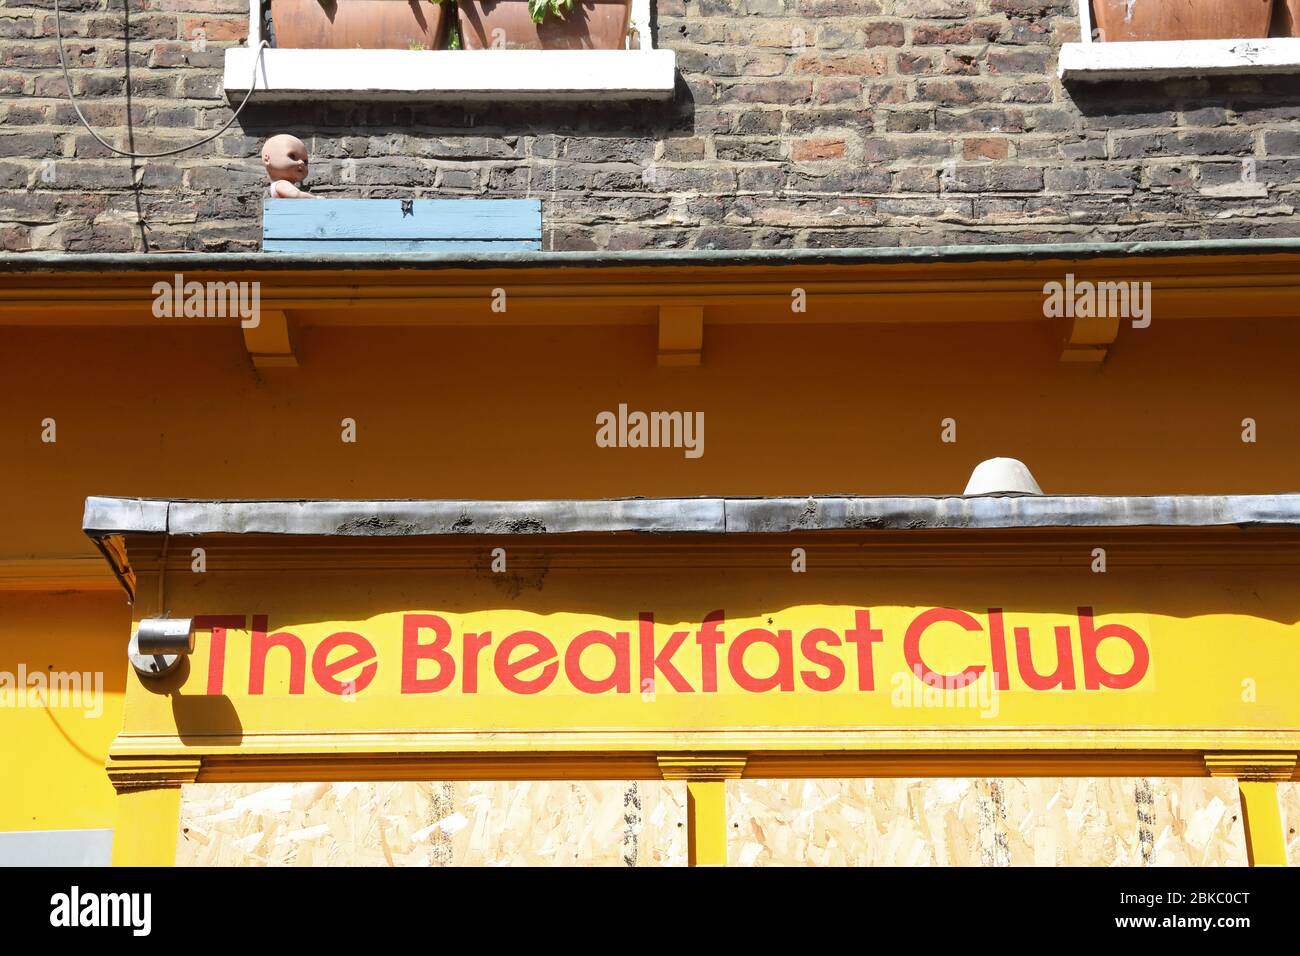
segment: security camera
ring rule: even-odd
[[[193,619],[154,618],[141,620],[129,643],[128,656],[134,668],[142,677],[153,678],[164,676],[174,671],[179,665],[182,657],[191,654],[194,648]]]

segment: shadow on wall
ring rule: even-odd
[[[482,539],[484,555],[499,547],[509,552],[508,572],[494,573],[485,557],[471,574],[431,569],[392,576],[363,571],[326,589],[312,584],[311,578],[283,571],[246,590],[247,615],[280,609],[269,625],[276,630],[339,621],[361,621],[423,607],[450,614],[522,612],[542,617],[581,613],[635,626],[639,612],[653,611],[660,626],[701,623],[706,614],[722,608],[730,619],[760,618],[798,607],[952,607],[982,614],[991,606],[1013,614],[1051,614],[1073,623],[1079,605],[1094,606],[1097,614],[1140,614],[1179,620],[1237,614],[1290,627],[1300,622],[1300,596],[1288,584],[1290,569],[1246,564],[1216,568],[1120,564],[1126,549],[1137,547],[1097,535],[1095,545],[1107,547],[1114,565],[1108,574],[1092,574],[1087,561],[1065,568],[1026,552],[1019,563],[991,559],[988,549],[1016,547],[1006,540],[942,567],[909,567],[911,554],[958,548],[950,534],[911,532],[907,544],[894,539],[894,566],[831,556],[824,548],[865,547],[870,539],[804,536],[807,551],[815,556],[822,541],[823,563],[816,575],[791,574],[789,553],[794,535],[768,541],[767,548],[696,540],[676,568],[618,564],[596,552],[586,563],[575,564],[572,551],[552,553],[514,538]],[[190,607],[186,613],[206,613],[205,607]]]
[[[1063,146],[1064,155],[1078,164],[1055,172],[1057,187],[1078,194],[1077,215],[1088,218],[1100,204],[1144,201],[1188,217],[1189,223],[1149,238],[1204,239],[1204,222],[1219,220],[1215,238],[1242,238],[1261,235],[1244,217],[1227,221],[1254,202],[1286,202],[1300,175],[1293,124],[1300,118],[1300,86],[1281,78],[1248,76],[1138,82],[1122,81],[1071,83],[1065,90],[1082,117],[1082,132],[1077,142]],[[1300,229],[1280,223],[1267,235],[1295,236]],[[1261,213],[1265,221],[1278,216],[1279,211]]]

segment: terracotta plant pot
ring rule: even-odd
[[[576,0],[563,19],[549,14],[541,24],[534,23],[529,14],[527,0],[458,0],[458,27],[464,49],[622,49],[630,20],[631,0]]]
[[[271,14],[277,48],[291,49],[442,49],[449,21],[444,5],[427,0],[271,0]]]
[[[1278,37],[1300,37],[1300,0],[1276,0],[1272,35]]]
[[[1122,41],[1263,38],[1269,36],[1274,0],[1092,0],[1094,23],[1103,41],[1116,42]]]

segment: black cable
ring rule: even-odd
[[[71,79],[66,61],[61,28],[61,13],[58,0],[54,0],[54,8],[56,16],[56,32],[60,62],[67,87],[68,97],[81,123],[97,142],[109,150],[120,155],[132,158],[158,158],[178,154],[195,148],[213,140],[230,128],[249,101],[257,82],[257,68],[262,60],[262,51],[269,46],[265,39],[260,43],[254,61],[253,76],[248,90],[239,106],[229,120],[220,128],[210,135],[189,145],[156,153],[139,153],[118,149],[104,140],[91,126],[82,112],[75,98]],[[129,115],[127,121],[129,127],[130,121]]]

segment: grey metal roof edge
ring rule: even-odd
[[[809,530],[983,530],[1172,527],[1209,527],[1263,525],[1300,527],[1300,494],[1281,495],[1219,496],[1047,496],[851,497],[792,499],[752,499],[727,501],[727,531],[782,533]]]
[[[462,500],[168,500],[104,497],[88,497],[83,522],[84,533],[96,540],[115,534],[272,534],[352,537],[601,533],[632,532],[667,534],[769,533],[847,530],[1043,529],[1149,527],[1300,526],[1300,494],[1212,496],[994,496],[902,497],[830,496],[751,498],[719,497],[493,501]]]
[[[83,528],[110,566],[115,576],[127,594],[129,603],[134,603],[135,591],[128,564],[107,543],[105,539],[124,532],[166,534],[168,530],[167,515],[169,504],[166,500],[136,498],[87,497],[83,514]]]
[[[169,501],[164,499],[92,496],[86,499],[83,515],[83,530],[92,537],[102,537],[115,533],[166,533],[168,529],[167,513]]]
[[[1067,259],[1289,253],[1300,253],[1300,238],[994,244],[900,247],[863,247],[824,249],[559,251],[499,253],[452,253],[312,254],[245,252],[217,253],[24,253],[0,257],[0,273],[105,272],[146,272],[190,268],[237,271],[257,270],[308,271],[325,269],[362,270],[543,267],[606,268],[648,265],[672,266],[785,265],[847,265],[895,262]]]

